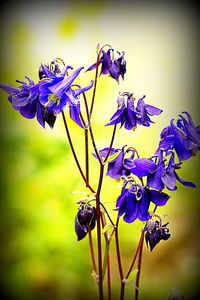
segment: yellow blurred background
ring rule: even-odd
[[[26,74],[37,83],[38,77],[37,73],[40,62],[47,62],[56,57],[60,57],[75,69],[81,66],[88,67],[96,60],[96,45],[109,43],[115,50],[126,51],[127,69],[124,82],[120,80],[119,86],[111,77],[101,76],[98,82],[93,118],[94,133],[99,150],[108,146],[112,131],[112,126],[104,127],[116,109],[116,98],[119,92],[129,91],[134,93],[136,99],[146,94],[146,102],[164,110],[160,116],[152,118],[157,123],[148,128],[140,126],[133,132],[118,129],[114,147],[121,147],[126,144],[137,148],[142,157],[150,157],[156,150],[162,128],[169,125],[170,120],[177,117],[183,110],[191,113],[197,125],[199,121],[197,97],[199,93],[198,76],[198,24],[195,9],[192,5],[158,2],[144,3],[91,2],[16,2],[12,4],[8,0],[1,12],[1,67],[0,82],[16,85],[15,79],[22,80]],[[78,207],[76,203],[83,195],[79,192],[84,185],[79,175],[69,149],[61,116],[58,116],[54,129],[43,129],[35,120],[28,120],[12,109],[5,92],[0,91],[1,159],[1,232],[2,290],[10,299],[29,300],[84,300],[97,299],[97,289],[93,278],[87,238],[77,243],[74,228],[74,219]],[[188,188],[178,184],[178,191],[170,192],[171,198],[165,207],[158,209],[158,213],[167,214],[166,221],[170,222],[169,226],[172,236],[167,242],[162,241],[151,254],[145,245],[141,283],[140,300],[165,299],[176,289],[182,292],[188,300],[196,298],[199,281],[199,188]],[[120,240],[124,269],[128,269],[140,235],[141,224],[137,221],[132,224],[120,222]],[[179,173],[180,177],[199,184],[198,167],[199,155],[185,162]],[[74,144],[82,165],[84,165],[84,138],[82,130],[69,119]],[[120,192],[119,183],[105,176],[102,194],[103,201],[115,201]],[[111,262],[113,299],[118,299],[119,281],[116,262],[114,244],[110,250],[113,257]],[[92,184],[96,184],[98,177],[98,163],[91,155],[90,164],[90,176]],[[86,73],[82,72],[76,82],[86,86],[94,77],[94,71]],[[133,299],[133,283],[127,284],[126,299]],[[110,203],[109,209],[113,217],[117,214],[111,211],[115,203]],[[87,94],[91,100],[91,91]],[[95,240],[95,230],[93,236]]]

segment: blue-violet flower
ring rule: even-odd
[[[137,218],[142,221],[147,221],[150,217],[150,215],[148,211],[150,203],[151,202],[159,206],[161,206],[165,205],[169,198],[169,197],[170,196],[165,193],[156,191],[157,190],[150,190],[149,188],[141,186],[140,184],[131,184],[129,188],[126,188],[128,182],[130,181],[127,181],[122,190],[122,191],[121,195],[117,198],[116,203],[116,208],[115,210],[119,211],[118,213],[118,217],[124,215],[123,219],[125,220],[123,221],[130,223],[137,219]]]
[[[150,105],[146,104],[145,103],[143,99],[146,97],[144,96],[138,100],[137,105],[136,107],[134,104],[135,98],[133,98],[133,94],[128,92],[125,92],[121,94],[117,97],[118,108],[114,115],[111,117],[110,122],[105,126],[121,123],[121,128],[123,125],[125,129],[130,130],[135,129],[137,125],[137,124],[145,126],[150,126],[150,123],[154,123],[150,118],[150,116],[157,115],[159,115],[162,111],[162,110]]]

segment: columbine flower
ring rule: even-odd
[[[78,203],[80,204],[75,221],[75,229],[77,236],[78,241],[84,238],[87,234],[89,230],[93,230],[95,226],[96,222],[96,208],[91,206],[89,203],[85,203],[81,201]]]
[[[163,158],[163,152],[165,151],[161,151],[160,153],[158,162],[156,170],[151,174],[148,175],[147,180],[147,184],[151,187],[155,189],[160,190],[164,189],[165,185],[169,190],[177,190],[176,183],[177,180],[181,183],[186,186],[192,187],[196,187],[196,185],[179,177],[177,173],[176,174],[176,170],[181,168],[181,163],[175,163],[174,160],[174,154],[175,153],[171,152],[171,156],[169,160],[167,167],[166,164],[166,159]]]
[[[64,67],[61,73],[55,74],[48,69],[44,66],[41,67],[46,78],[47,78],[40,87],[41,94],[40,95],[40,101],[43,105],[47,107],[52,111],[57,114],[61,112],[67,104],[70,109],[70,116],[80,127],[84,127],[80,117],[80,102],[78,96],[92,87],[93,82],[87,86],[82,88],[72,89],[71,86],[73,82],[79,74],[83,68],[83,67],[76,70],[71,74],[65,77],[67,70],[72,67],[68,66]]]
[[[103,74],[108,74],[118,82],[120,75],[124,80],[124,75],[126,71],[126,62],[124,58],[125,51],[124,53],[123,51],[121,55],[121,53],[117,51],[117,52],[119,56],[117,59],[113,57],[112,59],[111,54],[113,55],[113,51],[115,50],[110,48],[106,53],[103,49],[102,52],[102,56],[100,60],[99,59],[99,64],[101,64],[101,70],[100,75]],[[95,69],[97,65],[98,64],[94,63],[87,69],[87,71]]]
[[[166,194],[155,190],[151,190],[138,184],[131,184],[129,188],[126,188],[127,184],[131,181],[127,181],[122,190],[121,194],[116,201],[116,209],[114,210],[118,210],[118,217],[124,215],[123,220],[124,218],[124,221],[129,223],[133,222],[137,218],[142,221],[147,221],[150,217],[148,210],[151,201],[152,202],[158,206],[162,206],[165,205],[169,198],[170,197]]]
[[[142,231],[146,231],[145,238],[147,246],[147,247],[149,246],[150,247],[150,251],[152,251],[157,244],[162,240],[168,240],[171,235],[167,226],[169,223],[162,225],[162,222],[157,220],[155,222],[152,218],[148,220],[147,225],[147,227]]]
[[[147,158],[134,158],[135,153],[135,149],[131,147],[125,150],[126,145],[121,149],[117,148],[117,149],[113,148],[111,149],[108,160],[108,169],[106,175],[109,176],[114,179],[119,179],[123,176],[127,176],[131,174],[131,173],[140,177],[145,176],[154,172],[156,168],[156,164],[151,159]],[[99,154],[101,158],[105,158],[106,157],[109,150],[109,148],[105,148],[101,150],[100,149]],[[125,159],[125,155],[130,152],[132,152],[131,156]],[[96,157],[95,153],[93,155]]]
[[[36,117],[39,123],[44,127],[45,127],[45,123],[48,123],[51,128],[53,128],[56,118],[55,114],[48,108],[43,106],[39,101],[39,87],[41,83],[35,84],[34,84],[33,80],[26,76],[24,77],[29,80],[28,81],[28,85],[26,82],[16,80],[22,85],[18,87],[12,86],[14,85],[5,84],[1,83],[0,86],[3,90],[9,94],[8,100],[10,101],[14,109],[19,111],[25,118],[31,119]]]
[[[195,126],[191,116],[188,112],[184,112],[187,116],[187,120],[184,116],[180,115],[181,120],[180,118],[177,122],[177,127],[174,123],[172,118],[170,125],[162,130],[161,135],[161,140],[159,144],[159,146],[155,154],[157,155],[160,153],[160,149],[164,149],[168,155],[170,149],[171,150],[175,150],[178,156],[180,161],[182,161],[186,160],[192,156],[197,150],[200,150],[200,126]]]
[[[118,104],[118,108],[115,114],[111,117],[110,122],[105,126],[121,123],[121,128],[123,125],[125,129],[130,130],[134,129],[137,125],[137,124],[145,126],[150,126],[150,123],[154,123],[150,118],[150,116],[157,115],[159,115],[162,111],[162,110],[150,105],[146,104],[145,104],[144,100],[143,100],[145,96],[138,100],[137,105],[136,107],[134,104],[135,98],[133,98],[133,94],[131,93],[125,92],[121,94],[120,94],[118,98],[117,99]]]

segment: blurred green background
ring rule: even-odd
[[[39,63],[49,61],[53,58],[60,57],[68,64],[76,68],[89,66],[96,60],[96,45],[109,43],[115,50],[126,51],[127,69],[125,80],[118,85],[113,79],[103,76],[99,79],[93,118],[95,136],[99,149],[107,146],[112,132],[112,126],[104,127],[116,108],[115,99],[119,92],[127,91],[134,92],[136,98],[146,95],[146,102],[163,109],[163,113],[153,119],[156,123],[149,128],[140,127],[134,132],[129,132],[122,129],[118,131],[114,146],[119,147],[125,144],[136,147],[143,157],[152,156],[158,144],[160,130],[169,124],[170,119],[175,118],[184,110],[191,112],[196,125],[199,120],[197,98],[199,94],[198,76],[198,23],[193,2],[178,5],[173,2],[152,2],[144,3],[136,2],[119,4],[115,2],[41,2],[11,2],[7,1],[3,6],[1,13],[1,67],[0,82],[15,84],[15,79],[24,80],[25,74],[37,82],[37,75]],[[28,120],[12,109],[5,92],[1,91],[0,98],[0,122],[1,134],[0,138],[1,176],[1,210],[0,214],[1,226],[1,290],[9,299],[24,300],[66,300],[97,299],[97,289],[93,278],[87,238],[77,243],[74,229],[74,220],[78,205],[75,202],[84,196],[79,192],[84,185],[80,178],[67,143],[61,116],[58,116],[54,129],[44,129],[34,120]],[[159,208],[158,213],[166,214],[172,236],[168,242],[161,242],[151,254],[145,247],[141,283],[141,300],[166,299],[176,289],[182,292],[188,300],[195,299],[198,294],[199,276],[199,214],[200,210],[199,197],[199,188],[191,189],[178,184],[178,191],[170,192],[171,198],[164,208]],[[141,224],[137,221],[132,224],[120,223],[120,240],[124,267],[127,271],[140,235]],[[199,184],[198,155],[184,163],[179,173],[181,177]],[[102,198],[105,201],[115,201],[120,191],[119,184],[105,176]],[[84,164],[83,131],[69,120],[75,146],[82,164]],[[118,299],[119,280],[115,256],[110,263],[113,271],[112,280],[113,299]],[[91,183],[96,184],[98,176],[98,166],[96,160],[91,156]],[[94,76],[93,71],[80,74],[77,83],[87,85]],[[133,299],[133,284],[127,284],[126,299]],[[112,244],[111,251],[113,257],[116,251]],[[110,211],[115,207],[113,202],[109,207]]]

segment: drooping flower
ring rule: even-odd
[[[195,126],[191,116],[188,112],[182,112],[187,115],[187,120],[184,116],[180,115],[180,119],[178,119],[177,123],[177,127],[174,123],[174,120],[172,119],[169,126],[163,129],[161,133],[161,140],[159,144],[159,146],[155,153],[157,155],[159,155],[160,151],[160,149],[164,149],[166,151],[167,155],[169,154],[169,150],[175,150],[178,156],[180,161],[182,161],[186,160],[192,156],[196,151],[200,150],[200,126]]]
[[[181,163],[175,163],[174,158],[175,157],[174,152],[171,151],[171,156],[168,162],[168,165],[166,165],[166,159],[164,159],[163,155],[164,151],[160,151],[160,153],[158,161],[156,170],[152,174],[148,174],[147,179],[147,184],[151,187],[158,190],[162,190],[165,186],[168,189],[173,191],[177,189],[176,184],[177,180],[185,186],[192,187],[196,187],[196,185],[179,177],[177,173],[176,174],[176,170],[181,168]]]
[[[124,58],[125,51],[121,53],[117,51],[119,57],[117,59],[113,57],[114,58],[110,57],[113,55],[114,49],[110,48],[109,48],[106,53],[103,49],[102,52],[102,56],[99,61],[99,64],[101,64],[101,70],[100,75],[103,74],[105,75],[108,74],[118,82],[120,75],[124,80],[124,75],[126,71],[126,62]],[[87,71],[95,69],[97,65],[98,64],[94,63],[85,71]]]
[[[143,100],[145,96],[138,100],[137,105],[136,107],[134,104],[135,98],[133,98],[133,94],[131,93],[125,92],[121,94],[120,94],[118,98],[117,97],[118,108],[114,115],[111,117],[110,122],[105,126],[121,123],[121,128],[123,125],[125,129],[130,130],[134,129],[137,125],[137,124],[145,126],[150,126],[150,123],[154,123],[150,118],[150,116],[157,115],[159,115],[162,111],[162,110],[150,105],[146,104],[145,104],[144,100]]]
[[[22,85],[17,87],[12,85],[0,83],[0,88],[2,88],[5,92],[9,94],[8,100],[10,101],[14,109],[19,111],[24,118],[32,119],[36,117],[39,123],[44,127],[45,127],[45,123],[49,123],[48,124],[52,129],[53,127],[56,119],[56,115],[48,108],[43,106],[39,101],[39,92],[40,94],[39,87],[41,83],[42,82],[40,82],[36,84],[35,85],[33,80],[26,76],[24,77],[28,80],[28,84],[27,82],[16,80]]]
[[[167,240],[170,238],[171,234],[169,232],[169,228],[168,230],[167,226],[169,223],[162,225],[161,221],[149,219],[147,223],[147,227],[142,231],[146,231],[145,236],[147,247],[149,246],[150,247],[150,251],[152,251],[158,243],[162,240]]]
[[[154,172],[156,168],[156,164],[151,159],[147,158],[134,158],[135,153],[135,149],[131,147],[130,147],[125,150],[126,146],[126,145],[121,148],[122,149],[117,148],[117,149],[113,148],[111,149],[107,163],[108,163],[108,167],[106,175],[109,176],[114,179],[119,179],[123,176],[127,176],[131,174],[137,175],[137,176],[141,177],[146,176]],[[99,151],[99,153],[100,157],[105,159],[109,150],[109,148],[105,148]],[[126,154],[128,153],[130,152],[132,153],[130,157],[126,158]],[[94,156],[96,157],[95,153]]]
[[[127,181],[122,190],[122,191],[121,195],[117,198],[116,203],[116,209],[114,209],[118,211],[118,217],[124,215],[123,219],[125,220],[123,221],[130,223],[136,220],[137,218],[142,221],[147,221],[150,217],[150,215],[148,211],[150,203],[151,202],[159,206],[161,206],[165,205],[169,198],[169,197],[170,196],[165,193],[156,191],[157,190],[150,190],[149,188],[141,186],[140,184],[131,184],[129,188],[126,188],[127,185],[129,181]]]
[[[77,236],[78,241],[83,239],[87,234],[89,230],[93,230],[95,226],[96,222],[96,208],[92,206],[88,203],[85,203],[81,201],[79,203],[80,205],[76,216],[75,223],[75,229]]]

